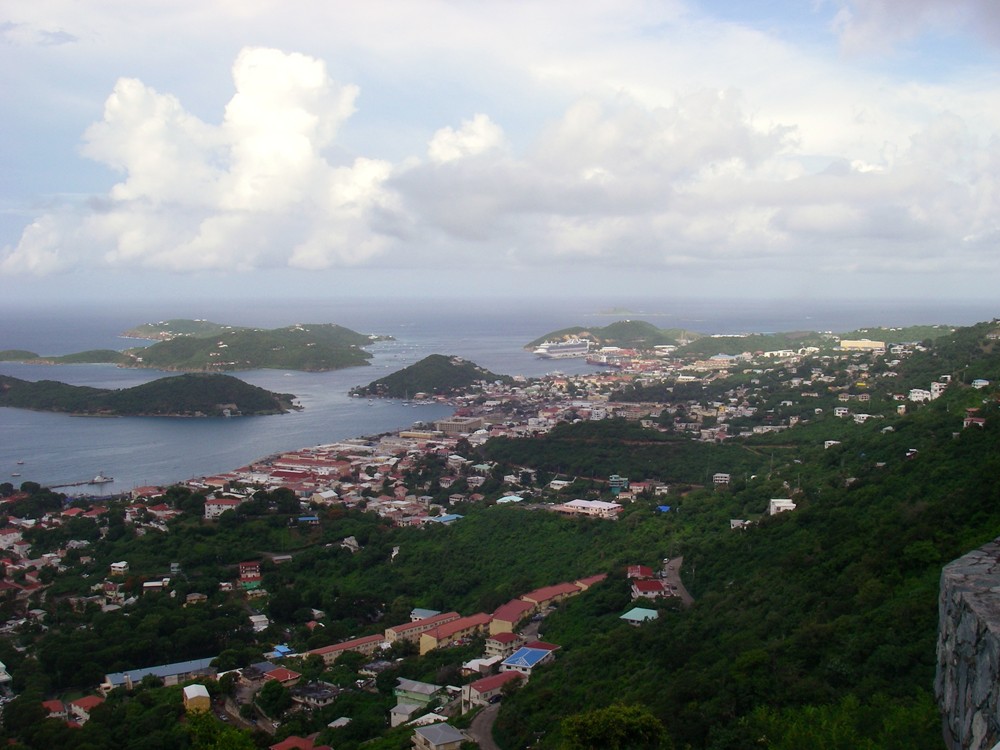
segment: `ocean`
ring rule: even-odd
[[[0,306],[0,349],[25,349],[48,356],[101,348],[123,349],[150,343],[122,338],[119,333],[141,323],[176,318],[204,318],[226,324],[277,327],[300,323],[337,323],[360,332],[392,335],[395,340],[373,344],[371,365],[325,373],[262,370],[234,373],[252,385],[297,395],[304,410],[275,416],[220,419],[144,418],[92,418],[0,408],[0,481],[35,481],[47,486],[83,482],[101,474],[115,478],[112,483],[64,488],[68,495],[116,493],[147,484],[161,485],[230,470],[274,453],[397,430],[450,415],[450,407],[437,404],[408,405],[399,402],[350,398],[348,391],[435,353],[462,356],[499,374],[538,376],[557,370],[571,375],[597,369],[581,360],[540,360],[522,347],[550,331],[575,325],[598,326],[624,319],[641,319],[663,328],[677,327],[709,334],[817,330],[845,332],[864,326],[942,323],[965,325],[995,317],[997,307],[989,301],[946,304],[921,301],[866,303],[824,303],[812,301],[638,300],[577,300],[310,300],[227,302],[179,302],[172,305],[124,306],[52,306],[36,311]],[[32,381],[46,379],[104,388],[125,388],[174,373],[99,365],[48,366],[0,363],[0,373]]]

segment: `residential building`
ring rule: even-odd
[[[211,706],[211,701],[209,693],[207,689],[204,685],[196,684],[188,685],[183,688],[183,704],[187,712],[202,711],[208,711]]]
[[[552,506],[552,510],[563,513],[589,516],[608,519],[616,519],[622,508],[621,504],[596,500],[575,499],[566,503]]]
[[[129,571],[129,563],[126,561],[115,562],[110,564],[110,575],[125,576]]]
[[[315,733],[303,738],[303,737],[292,735],[277,743],[269,746],[269,750],[333,750],[330,746],[324,745],[320,746],[315,744],[318,733]]]
[[[522,680],[522,675],[519,671],[511,670],[488,676],[465,685],[462,689],[462,708],[463,713],[478,705],[487,705],[492,697],[500,694],[503,687],[509,683],[516,682]]]
[[[442,693],[443,687],[438,685],[398,677],[394,693],[399,703],[416,704],[425,707]]]
[[[386,643],[382,634],[367,636],[307,651],[304,656],[315,654],[321,656],[328,667],[334,664],[337,658],[344,653],[352,651],[370,655],[381,648]]]
[[[436,613],[430,616],[387,628],[384,633],[386,642],[390,643],[401,641],[418,643],[421,634],[435,627],[460,619],[461,615],[457,612],[449,612],[447,613]]]
[[[550,650],[525,646],[519,649],[501,663],[501,672],[515,671],[521,673],[526,677],[530,677],[532,670],[541,665],[554,660],[554,652]]]
[[[459,750],[461,746],[467,739],[464,734],[446,723],[437,723],[426,726],[416,727],[412,742],[415,750]]]
[[[216,519],[228,510],[235,510],[243,501],[236,498],[229,497],[225,498],[208,498],[205,503],[204,510],[204,517],[207,521]]]
[[[115,688],[120,687],[130,690],[146,676],[150,675],[161,678],[166,686],[174,686],[199,677],[214,677],[218,671],[210,663],[217,657],[199,659],[131,670],[119,673],[110,673],[105,676],[105,681],[101,686],[101,691],[106,693]]]
[[[99,696],[89,695],[70,702],[68,705],[69,718],[82,725],[86,723],[91,717],[91,713],[95,708],[103,703],[105,699]]]
[[[650,598],[660,598],[668,596],[672,593],[667,585],[664,581],[657,579],[633,579],[630,584],[631,595],[633,600],[641,597]]]
[[[523,638],[512,632],[499,632],[486,639],[485,646],[485,652],[489,657],[498,656],[505,658],[509,656],[523,643]]]
[[[779,513],[795,510],[796,505],[791,499],[771,499],[769,503],[769,507],[768,511],[769,515],[775,515]]]
[[[484,613],[478,613],[433,628],[421,634],[420,639],[420,654],[424,655],[431,650],[453,644],[465,638],[477,635],[486,630],[491,620],[490,616]]]
[[[543,609],[580,593],[583,589],[574,583],[563,583],[537,589],[522,596],[521,599],[532,604],[534,612],[539,612]]]
[[[528,617],[532,612],[534,605],[522,599],[516,599],[500,606],[494,611],[489,627],[490,636],[502,633],[513,633],[520,622]]]
[[[634,626],[638,626],[645,622],[658,619],[659,613],[655,610],[639,607],[635,607],[619,617],[623,620]]]

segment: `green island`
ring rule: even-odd
[[[114,390],[72,385],[50,380],[32,382],[0,374],[0,406],[92,416],[170,416],[205,417],[266,415],[283,413],[293,408],[295,396],[270,392],[229,375],[193,373],[157,379],[148,383],[124,389]]]
[[[0,585],[0,660],[11,677],[0,726],[0,740],[31,750],[322,747],[344,750],[409,750],[422,729],[389,720],[422,695],[407,717],[435,713],[466,735],[453,747],[469,750],[481,725],[502,750],[589,750],[607,748],[719,750],[829,748],[939,750],[943,719],[934,695],[941,567],[997,537],[1000,529],[1000,324],[990,321],[898,346],[823,351],[730,363],[725,371],[690,370],[655,384],[648,372],[630,382],[594,374],[472,387],[467,404],[516,398],[534,423],[517,436],[511,415],[493,415],[497,435],[484,440],[432,430],[366,438],[267,459],[214,483],[144,489],[138,497],[72,500],[32,482],[0,483],[8,534],[18,534],[23,550]],[[511,641],[550,655],[481,701],[484,653]],[[124,671],[204,659],[203,672],[172,684],[154,671],[120,684]],[[440,626],[406,638],[432,611],[480,623],[448,641]],[[308,490],[275,486],[290,465],[312,474]],[[183,685],[204,687],[211,710],[184,706]],[[80,703],[91,705],[81,728],[57,712]]]
[[[414,398],[428,396],[450,396],[466,392],[477,383],[511,383],[512,377],[505,375],[499,375],[460,357],[437,354],[432,354],[413,364],[387,376],[374,381],[365,386],[359,386],[350,391],[353,396],[392,398]]]
[[[154,344],[118,352],[113,350],[97,350],[58,356],[43,356],[27,350],[0,350],[0,361],[21,361],[37,364],[105,363],[128,367],[188,372],[224,372],[257,369],[284,369],[302,371],[325,371],[367,365],[372,355],[362,347],[389,337],[362,334],[335,324],[301,324],[275,329],[248,328],[218,324],[207,321],[180,319],[138,326],[123,333],[127,337],[156,340]]]
[[[526,344],[525,349],[532,350],[546,342],[574,339],[588,340],[598,347],[617,347],[635,349],[652,349],[658,346],[674,346],[676,356],[711,356],[717,354],[737,355],[746,352],[767,351],[813,347],[823,350],[832,348],[841,339],[853,339],[870,338],[892,343],[932,340],[951,333],[955,328],[945,325],[936,325],[897,327],[871,327],[841,334],[827,332],[803,331],[730,335],[708,335],[685,329],[671,328],[663,329],[643,320],[621,320],[603,327],[574,326],[550,332]]]
[[[700,338],[703,334],[681,329],[662,329],[648,322],[639,320],[622,320],[600,327],[591,327],[575,326],[553,331],[525,345],[524,349],[534,349],[545,342],[572,339],[588,340],[599,346],[610,346],[648,348],[661,345],[676,345],[680,342]]]

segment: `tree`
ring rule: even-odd
[[[275,719],[279,718],[287,708],[291,707],[292,701],[290,693],[286,687],[276,680],[268,680],[256,695],[256,703],[270,718]]]
[[[649,750],[673,747],[662,723],[643,706],[618,704],[564,718],[561,726],[564,738],[562,746],[563,750]]]

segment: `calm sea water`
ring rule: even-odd
[[[188,303],[167,307],[112,309],[57,307],[39,311],[0,308],[0,349],[27,349],[47,356],[98,348],[124,349],[144,343],[119,337],[121,331],[143,322],[175,318],[204,318],[228,324],[279,327],[299,322],[338,323],[361,332],[391,334],[396,340],[373,345],[371,366],[324,373],[261,370],[236,374],[246,381],[271,390],[296,394],[305,408],[299,412],[275,416],[213,420],[162,418],[87,418],[0,408],[0,481],[36,481],[49,486],[89,479],[100,473],[116,478],[113,484],[69,489],[67,493],[122,492],[142,484],[163,484],[230,470],[276,452],[405,428],[417,421],[431,421],[451,414],[448,407],[349,398],[348,390],[408,365],[431,353],[460,355],[498,373],[537,376],[557,369],[572,374],[595,369],[581,360],[541,361],[522,349],[525,344],[551,330],[576,325],[602,325],[625,318],[648,320],[660,327],[681,327],[705,333],[765,332],[810,329],[842,332],[869,325],[901,325],[942,322],[961,325],[992,318],[997,312],[989,301],[947,305],[919,302],[868,304],[823,304],[795,302],[748,302],[722,304],[717,300],[674,302],[659,300],[630,301],[626,310],[588,298],[569,302],[537,300],[429,302],[425,301],[332,301],[256,302],[248,305]],[[46,379],[105,388],[126,388],[169,374],[157,371],[121,369],[102,365],[42,366],[0,362],[0,373],[28,380]]]

